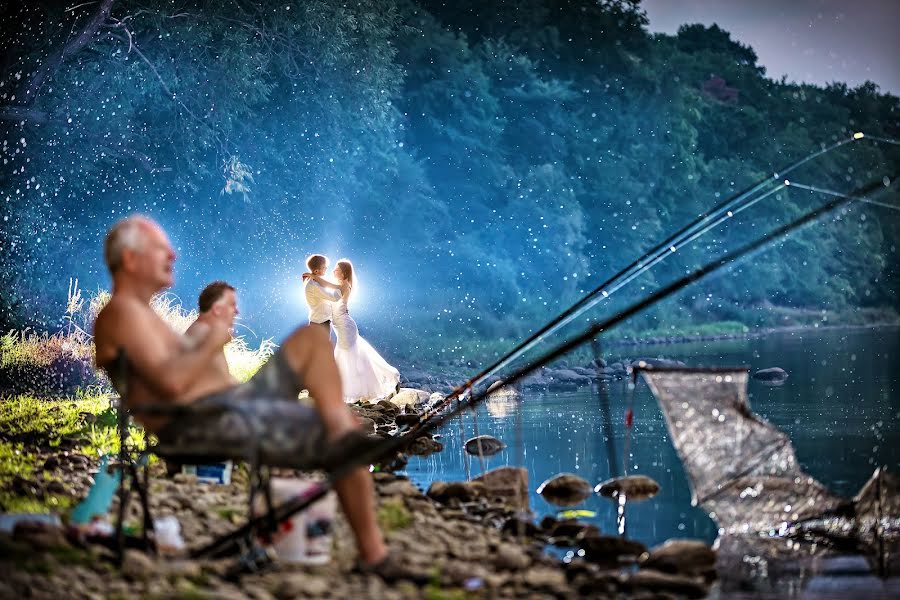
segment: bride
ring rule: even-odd
[[[320,285],[340,291],[340,297],[334,304],[332,323],[337,339],[334,356],[339,369],[344,391],[345,402],[368,401],[387,396],[398,389],[400,376],[398,370],[387,363],[367,341],[359,335],[357,324],[348,312],[348,302],[352,293],[353,279],[353,266],[348,259],[338,261],[333,272],[337,285],[313,273],[304,273],[304,279],[310,277]]]

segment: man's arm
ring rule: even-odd
[[[307,293],[317,299],[321,301],[334,302],[335,298],[334,294],[313,282],[310,282],[307,286]]]
[[[339,285],[331,282],[318,275],[310,274],[311,279],[317,283],[324,288],[328,288],[334,290],[339,290],[343,288]],[[327,294],[329,293],[325,292]]]
[[[185,341],[175,332],[161,332],[158,327],[167,325],[150,321],[145,310],[129,302],[109,303],[98,317],[95,326],[95,342],[97,346],[97,364],[107,368],[120,348],[125,350],[129,364],[144,383],[168,399],[179,401],[202,371],[231,338],[230,332],[224,327],[210,326],[205,335],[195,338],[196,342],[175,351],[171,350],[171,339],[168,344],[163,335],[171,334],[179,344]]]

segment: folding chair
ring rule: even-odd
[[[154,454],[161,458],[187,464],[206,464],[230,460],[247,462],[249,472],[248,527],[239,528],[238,547],[242,549],[242,559],[245,566],[252,569],[265,555],[257,540],[261,538],[268,539],[269,534],[277,530],[270,483],[270,470],[260,462],[260,444],[256,434],[244,447],[235,447],[224,453],[221,448],[205,448],[201,447],[181,448],[157,442],[153,445],[147,437],[143,449],[129,445],[131,417],[137,414],[175,418],[190,416],[214,416],[221,413],[222,408],[213,406],[158,404],[129,407],[127,382],[128,364],[124,350],[120,350],[111,373],[114,385],[120,394],[117,404],[117,424],[120,446],[117,462],[109,466],[110,472],[117,469],[121,472],[118,494],[119,503],[115,531],[114,547],[117,562],[121,564],[125,547],[132,546],[155,551],[155,543],[150,535],[153,530],[153,521],[149,505],[149,455]],[[140,499],[143,516],[143,529],[141,539],[129,539],[125,537],[124,522],[132,492],[136,492]],[[260,492],[264,496],[266,513],[263,519],[253,517],[255,499]],[[248,414],[239,413],[249,424],[250,418]],[[233,538],[235,531],[221,538]],[[249,431],[254,432],[256,428],[248,427]]]

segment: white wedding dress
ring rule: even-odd
[[[343,387],[344,402],[372,401],[382,398],[395,391],[400,377],[398,370],[385,361],[364,338],[359,335],[357,324],[349,314],[346,300],[342,298],[334,303],[332,323],[337,339],[334,356],[339,369]]]

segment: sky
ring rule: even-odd
[[[754,48],[769,77],[779,80],[784,74],[791,81],[823,85],[835,81],[845,82],[854,87],[868,80],[875,81],[883,91],[900,96],[900,34],[897,29],[900,18],[900,0],[643,0],[642,5],[648,14],[650,31],[674,34],[680,25],[687,23],[717,24],[732,34],[732,38]]]

